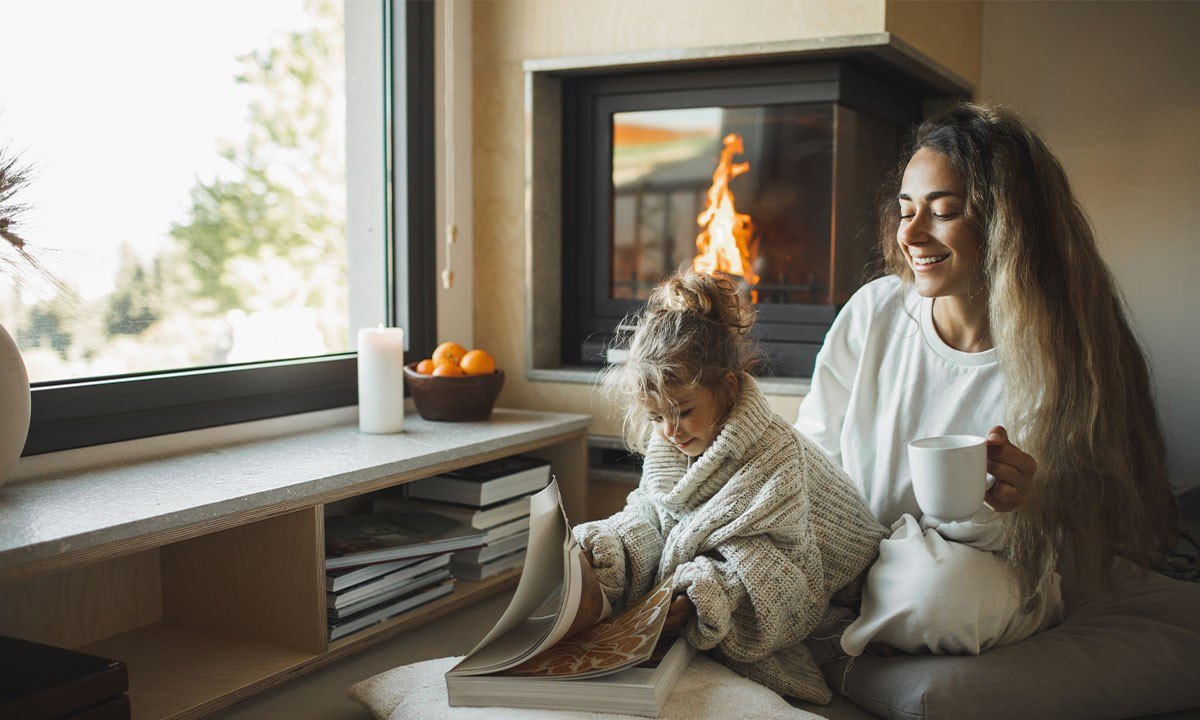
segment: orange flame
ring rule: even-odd
[[[734,194],[729,188],[730,181],[749,170],[749,162],[733,163],[733,157],[744,152],[742,136],[732,132],[723,139],[724,146],[707,195],[707,206],[697,217],[697,222],[702,229],[695,240],[698,252],[692,263],[693,270],[710,274],[721,272],[742,277],[751,285],[758,284],[759,278],[752,268],[757,243],[752,240],[754,228],[750,215],[736,212]],[[751,291],[752,302],[757,302],[757,292]]]

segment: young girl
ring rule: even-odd
[[[683,627],[688,641],[700,650],[711,650],[724,664],[780,693],[823,704],[832,699],[806,638],[837,634],[855,613],[831,605],[832,600],[852,600],[855,581],[874,559],[884,532],[841,470],[769,407],[748,370],[756,351],[747,335],[754,317],[730,280],[690,273],[671,278],[654,291],[629,343],[629,359],[611,371],[605,385],[627,404],[624,427],[627,444],[646,456],[640,485],[628,497],[626,509],[607,519],[577,526],[575,535],[590,554],[594,573],[588,590],[617,612],[665,578],[674,575],[676,597],[668,613],[668,626]]]

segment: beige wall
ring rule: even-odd
[[[953,70],[975,87],[979,87],[981,78],[981,46],[983,3],[977,0],[887,0],[885,15],[885,30],[899,37],[942,65]]]
[[[1095,224],[1102,250],[1130,306],[1135,329],[1150,355],[1162,417],[1169,436],[1172,480],[1176,488],[1200,487],[1200,444],[1191,437],[1200,425],[1200,226],[1200,45],[1194,38],[1200,26],[1200,3],[1106,2],[1016,3],[991,1],[985,6],[981,96],[1010,104],[1038,126],[1067,169],[1080,200]]]
[[[517,2],[494,1],[473,3],[473,40],[474,285],[475,345],[490,350],[509,374],[499,403],[508,406],[595,414],[594,432],[616,433],[618,427],[606,402],[587,385],[528,381],[523,377],[525,336],[523,192],[524,176],[523,60],[542,59],[785,40],[808,37],[876,33],[884,31],[884,0],[792,0],[731,3],[724,0],[630,0],[575,2],[556,0],[524,0]],[[786,417],[795,417],[800,397],[770,397],[773,408]]]

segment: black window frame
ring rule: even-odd
[[[38,383],[31,388],[31,422],[23,456],[51,452],[357,404],[356,354],[352,352],[316,357],[145,374]],[[385,124],[388,260],[388,324],[405,326],[411,356],[430,356],[436,340],[436,292],[434,112],[434,3],[383,0]],[[405,142],[408,163],[405,168],[395,168],[393,142]],[[404,97],[394,96],[394,72],[404,72]],[[403,48],[395,47],[393,28],[397,22],[404,22]]]

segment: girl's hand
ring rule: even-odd
[[[674,598],[669,607],[667,618],[663,627],[663,631],[681,629],[695,613],[695,607],[686,593],[682,593]]]
[[[1009,512],[1025,504],[1033,490],[1037,463],[1032,457],[1019,449],[1009,441],[1006,429],[1001,426],[995,426],[989,433],[986,439],[987,451],[987,471],[997,479],[985,495],[985,503],[996,512]]]
[[[579,608],[575,619],[565,637],[572,637],[598,623],[603,612],[603,591],[593,570],[591,553],[585,550],[584,557],[586,562],[582,564],[582,591]]]

